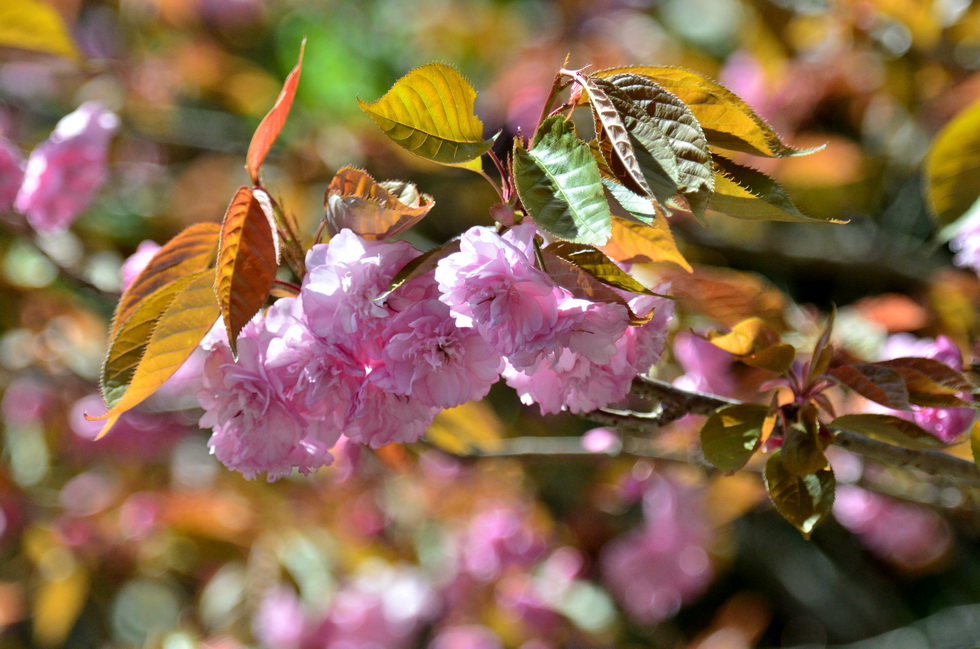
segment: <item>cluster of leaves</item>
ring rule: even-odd
[[[769,385],[788,388],[790,397],[781,400],[775,394],[770,405],[738,403],[721,407],[708,417],[699,435],[705,460],[728,474],[741,469],[762,449],[771,450],[764,471],[767,490],[778,512],[807,536],[831,511],[836,480],[824,452],[837,434],[844,430],[909,449],[918,450],[944,447],[944,442],[914,422],[895,415],[871,413],[837,415],[826,391],[841,386],[891,410],[911,411],[913,406],[946,408],[974,406],[959,395],[974,393],[976,387],[964,374],[933,358],[906,357],[877,362],[855,362],[836,350],[830,339],[835,316],[832,312],[806,363],[795,363],[795,348],[778,341],[778,336],[757,317],[740,322],[728,333],[710,336],[711,342],[743,363],[781,375]]]

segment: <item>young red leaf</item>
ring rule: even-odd
[[[232,351],[237,354],[236,339],[242,328],[265,304],[275,279],[278,266],[279,250],[277,230],[272,215],[271,201],[264,191],[242,186],[229,205],[222,224],[214,287]]]
[[[366,239],[384,239],[403,232],[418,222],[434,207],[435,203],[431,196],[418,192],[414,184],[399,182],[379,183],[364,171],[351,167],[344,167],[336,175],[325,192],[324,206],[328,232],[333,236],[343,228],[348,228]]]
[[[217,223],[198,223],[185,229],[160,248],[123,294],[115,310],[109,336],[111,340],[141,302],[162,287],[194,272],[206,269],[214,257],[220,229]]]
[[[910,391],[939,394],[951,394],[963,392],[971,392],[975,388],[964,375],[938,360],[930,358],[918,357],[904,357],[879,362],[875,364],[896,370],[905,379]]]
[[[851,365],[845,365],[833,368],[828,371],[829,375],[864,397],[890,408],[902,410],[907,410],[911,409],[908,390],[905,382],[900,373],[893,369],[872,363],[860,363]]]
[[[297,63],[285,80],[283,87],[274,105],[261,122],[254,133],[248,149],[246,160],[246,168],[253,184],[259,185],[259,171],[265,158],[281,131],[290,112],[299,81],[305,47],[305,38],[301,45]]]

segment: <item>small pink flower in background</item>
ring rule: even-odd
[[[837,485],[833,507],[833,513],[838,522],[854,534],[865,547],[876,556],[896,566],[912,571],[924,569],[933,564],[951,549],[953,537],[948,523],[935,512],[925,507],[898,501],[852,485]]]
[[[503,645],[497,635],[487,627],[480,625],[465,625],[445,628],[438,633],[429,644],[427,649],[503,649]]]
[[[435,273],[441,295],[439,299],[450,308],[458,326],[463,328],[474,327],[492,347],[505,356],[514,367],[520,369],[534,366],[544,355],[557,349],[558,299],[564,296],[548,275],[533,266],[533,254],[528,248],[535,232],[533,225],[518,225],[502,237],[489,228],[473,227],[461,236],[459,252],[450,255],[439,261]]]
[[[680,366],[685,370],[685,374],[674,380],[673,384],[682,389],[708,393],[723,396],[732,396],[735,388],[734,379],[731,372],[732,355],[693,333],[681,331],[675,336],[673,344],[673,354]]]
[[[299,649],[302,645],[306,629],[306,618],[300,600],[291,589],[281,586],[268,590],[263,596],[252,622],[253,634],[260,644],[271,649]]]
[[[894,334],[887,339],[881,351],[881,358],[886,359],[902,357],[923,357],[937,360],[958,371],[963,370],[963,358],[959,349],[948,337],[940,336],[935,340],[927,338],[920,339],[908,334]],[[946,443],[952,443],[972,425],[976,412],[971,408],[933,408],[913,406],[913,411],[900,411],[887,409],[889,413],[912,421]],[[969,399],[969,395],[960,395],[961,398]]]
[[[498,577],[509,567],[529,568],[545,555],[547,544],[540,534],[532,527],[529,512],[515,505],[501,503],[482,511],[472,518],[460,544],[460,554],[465,572],[481,581],[488,582]]]
[[[107,168],[109,141],[119,126],[119,118],[96,102],[86,102],[74,112],[61,119],[48,139],[36,147],[28,159],[22,184],[15,200],[14,208],[25,216],[32,227],[39,232],[57,232],[68,228],[87,207],[104,182]]]
[[[124,292],[148,264],[161,246],[153,241],[149,240],[144,240],[138,246],[136,251],[125,260],[120,269],[121,283],[121,288]]]
[[[0,136],[0,215],[10,210],[21,187],[24,175],[24,165],[21,154],[14,145]]]
[[[109,452],[144,459],[157,459],[172,448],[176,442],[191,432],[192,422],[188,422],[181,413],[163,411],[159,412],[149,411],[143,404],[123,414],[119,421],[105,437],[96,442],[95,438],[103,428],[105,421],[88,421],[84,415],[96,416],[105,412],[105,406],[101,394],[95,393],[84,397],[75,402],[68,414],[68,422],[76,438],[76,446],[80,451],[97,455]]]
[[[619,450],[623,444],[620,435],[615,429],[603,427],[590,430],[583,434],[581,443],[584,450],[595,453],[613,453]]]
[[[644,624],[656,624],[675,615],[683,605],[692,601],[706,590],[714,576],[707,550],[712,537],[704,514],[704,504],[698,492],[660,475],[653,475],[647,483],[643,501],[644,524],[641,528],[622,535],[606,545],[600,557],[603,578],[611,593],[635,621]]]
[[[974,209],[969,217],[957,226],[957,230],[949,243],[950,249],[954,252],[953,263],[960,267],[969,268],[980,274],[980,209]]]

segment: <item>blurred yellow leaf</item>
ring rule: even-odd
[[[668,222],[662,210],[657,208],[654,227],[618,218],[612,219],[612,232],[609,242],[600,248],[606,255],[620,262],[636,264],[657,263],[671,263],[690,273],[693,269],[678,249],[670,230]]]
[[[980,198],[980,101],[976,101],[960,113],[940,131],[929,150],[925,164],[928,204],[939,227],[951,226]]]
[[[0,3],[0,47],[7,47],[33,51],[78,60],[80,56],[61,17],[55,9],[39,0],[7,0]]]
[[[491,407],[482,402],[473,401],[439,413],[426,433],[426,439],[435,446],[450,453],[457,454],[477,454],[498,449],[502,438],[502,425]]]

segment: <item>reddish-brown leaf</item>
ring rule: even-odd
[[[431,196],[419,192],[414,184],[397,181],[379,183],[364,171],[351,167],[344,167],[336,175],[326,190],[324,200],[325,217],[331,237],[345,227],[367,239],[384,239],[403,232],[418,222],[434,207],[435,203]]]
[[[878,364],[870,363],[861,363],[850,365],[842,365],[829,370],[828,374],[846,386],[864,397],[890,408],[904,410],[911,410],[908,391],[905,381],[898,371]]]
[[[305,38],[301,45],[297,63],[285,80],[283,87],[274,105],[260,123],[255,132],[249,146],[246,161],[246,168],[253,184],[258,185],[260,168],[265,158],[281,131],[289,114],[295,95],[299,81],[305,47]]]
[[[160,248],[144,269],[138,275],[122,296],[116,308],[111,325],[109,339],[113,339],[123,324],[143,300],[162,287],[194,272],[206,269],[214,258],[220,229],[217,223],[198,223],[185,229]]]
[[[964,375],[935,359],[919,357],[904,357],[880,362],[876,364],[896,370],[905,379],[910,391],[939,394],[953,394],[961,392],[971,392],[975,388]]]
[[[242,186],[229,205],[222,224],[214,288],[233,352],[237,353],[236,339],[244,325],[264,306],[274,282],[278,265],[278,238],[268,195],[260,189],[252,189]]]

